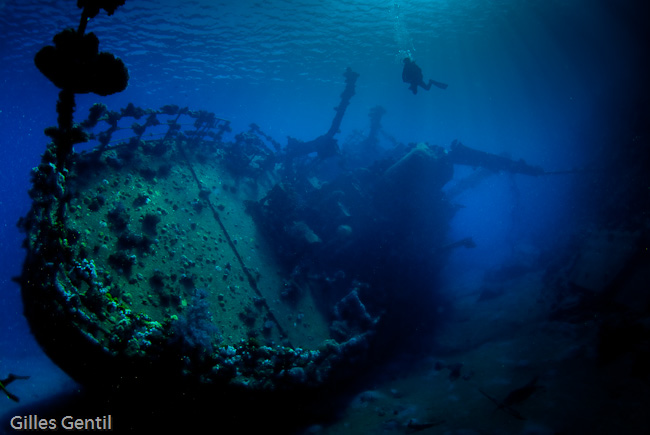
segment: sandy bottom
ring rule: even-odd
[[[341,434],[410,433],[439,434],[650,434],[650,386],[647,381],[628,377],[630,361],[623,359],[604,367],[598,365],[596,359],[596,321],[574,324],[550,321],[540,276],[532,274],[507,284],[501,296],[478,302],[479,294],[456,288],[457,294],[466,294],[458,299],[452,319],[437,336],[432,348],[439,348],[404,372],[394,367],[388,379],[357,395],[334,424],[311,426],[306,433]],[[525,420],[518,419],[503,411],[481,393],[480,389],[501,401],[514,389],[524,386],[537,375],[542,389],[514,408]],[[462,363],[459,377],[452,380],[450,369],[439,367]]]
[[[428,356],[411,363],[396,363],[386,368],[384,376],[351,399],[334,422],[315,422],[302,433],[343,434],[421,433],[431,434],[650,434],[650,418],[647,412],[650,401],[650,387],[646,381],[628,376],[630,362],[623,358],[603,368],[596,363],[597,321],[572,324],[548,320],[548,309],[539,275],[531,274],[507,284],[501,295],[479,302],[479,294],[467,289],[455,289],[459,296],[450,321],[430,343],[431,351]],[[81,388],[43,355],[30,347],[20,350],[5,341],[0,366],[3,376],[10,372],[31,375],[30,380],[14,382],[9,389],[22,400],[18,404],[0,396],[0,433],[16,433],[7,429],[7,423],[13,415],[26,413],[60,396],[75,396]],[[544,388],[513,408],[526,420],[518,419],[496,407],[479,389],[502,401],[512,390],[523,386],[536,376]],[[451,375],[450,364],[463,364],[456,379]]]

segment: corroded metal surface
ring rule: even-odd
[[[155,129],[152,116],[163,117],[162,133],[151,140],[142,140],[145,129],[135,122],[132,127],[137,135],[110,145],[105,131],[95,135],[100,143],[90,151],[72,155],[68,170],[62,173],[55,168],[51,151],[45,154],[41,165],[33,170],[33,209],[21,224],[27,234],[26,245],[28,254],[21,280],[27,315],[35,334],[50,356],[75,378],[85,383],[128,383],[128,376],[147,378],[148,367],[172,377],[186,374],[205,383],[236,385],[254,389],[270,389],[321,384],[328,377],[335,361],[344,361],[346,351],[363,348],[369,330],[337,342],[330,336],[331,306],[323,306],[316,299],[308,281],[297,279],[278,259],[246,209],[247,202],[255,202],[266,195],[273,185],[271,178],[251,179],[233,170],[233,157],[223,153],[227,147],[218,137],[207,135],[224,121],[212,119],[211,124],[197,122],[183,133],[179,118],[197,119],[205,114],[186,111],[168,116],[160,111],[148,111],[150,128]],[[116,118],[130,118],[131,112],[123,110],[120,116],[113,112],[105,113],[101,119],[117,127]],[[101,366],[104,376],[97,379],[96,366]]]

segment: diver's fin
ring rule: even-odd
[[[9,373],[9,375],[8,376],[15,380],[26,380],[30,379],[30,376],[14,375],[16,374]]]
[[[12,382],[16,380],[26,380],[30,378],[30,376],[22,376],[9,373],[7,378],[2,380],[0,380],[0,384],[4,386],[8,385]]]
[[[29,376],[25,376],[15,375],[10,373],[7,378],[0,381],[0,390],[10,399],[15,402],[19,402],[19,397],[9,392],[4,386],[9,384],[15,380],[25,380],[30,378]]]
[[[20,380],[24,380],[29,379],[29,376],[25,376],[15,375],[13,373],[9,373],[9,374],[6,379],[2,381],[3,384],[8,385],[14,381]]]
[[[1,382],[0,384],[0,390],[2,390],[7,397],[15,402],[19,402],[19,398],[15,395],[9,392]]]
[[[8,398],[15,402],[19,402],[19,400],[18,396],[15,395],[5,390],[6,391],[4,391]]]
[[[449,86],[448,85],[444,83],[438,82],[435,81],[430,79],[430,83],[437,87],[441,89],[445,89]]]

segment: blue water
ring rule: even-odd
[[[368,132],[368,111],[377,104],[387,109],[382,128],[401,142],[426,142],[446,147],[455,139],[482,151],[505,154],[552,171],[599,167],[603,153],[628,126],[628,105],[645,88],[647,48],[644,39],[648,8],[641,1],[575,0],[307,0],[171,1],[129,0],[110,17],[103,12],[87,25],[100,39],[100,49],[112,52],[126,62],[131,78],[126,91],[106,98],[83,94],[76,99],[79,121],[97,100],[116,110],[132,101],[136,106],[157,108],[167,103],[207,110],[232,121],[233,135],[254,122],[282,144],[288,136],[310,141],[328,129],[343,86],[343,72],[348,66],[361,75],[337,137],[342,144],[356,130]],[[23,318],[18,285],[10,280],[20,272],[23,253],[16,222],[29,209],[29,170],[36,165],[48,141],[42,129],[55,124],[57,89],[33,67],[33,55],[64,27],[78,25],[79,12],[72,1],[0,0],[0,308],[0,376],[12,370],[9,357],[40,355]],[[493,176],[455,200],[465,206],[453,220],[449,240],[472,236],[478,247],[455,252],[445,270],[445,280],[453,292],[478,283],[485,272],[511,261],[524,251],[537,253],[562,247],[580,226],[593,201],[584,198],[584,180],[572,175],[537,177],[501,174]],[[412,95],[401,80],[401,60],[410,54],[422,68],[425,77],[450,84],[444,92],[435,88]],[[470,173],[472,168],[457,168],[456,179]]]

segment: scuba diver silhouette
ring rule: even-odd
[[[432,85],[445,90],[449,86],[443,83],[437,82],[431,79],[430,79],[428,83],[424,83],[422,71],[418,65],[408,57],[403,59],[404,65],[402,76],[403,82],[410,83],[409,89],[416,95],[418,86],[419,86],[428,91]]]
[[[0,380],[0,390],[2,390],[8,398],[18,403],[19,398],[15,395],[9,392],[5,387],[15,380],[24,380],[29,379],[29,376],[23,376],[15,375],[10,373],[6,379]]]

